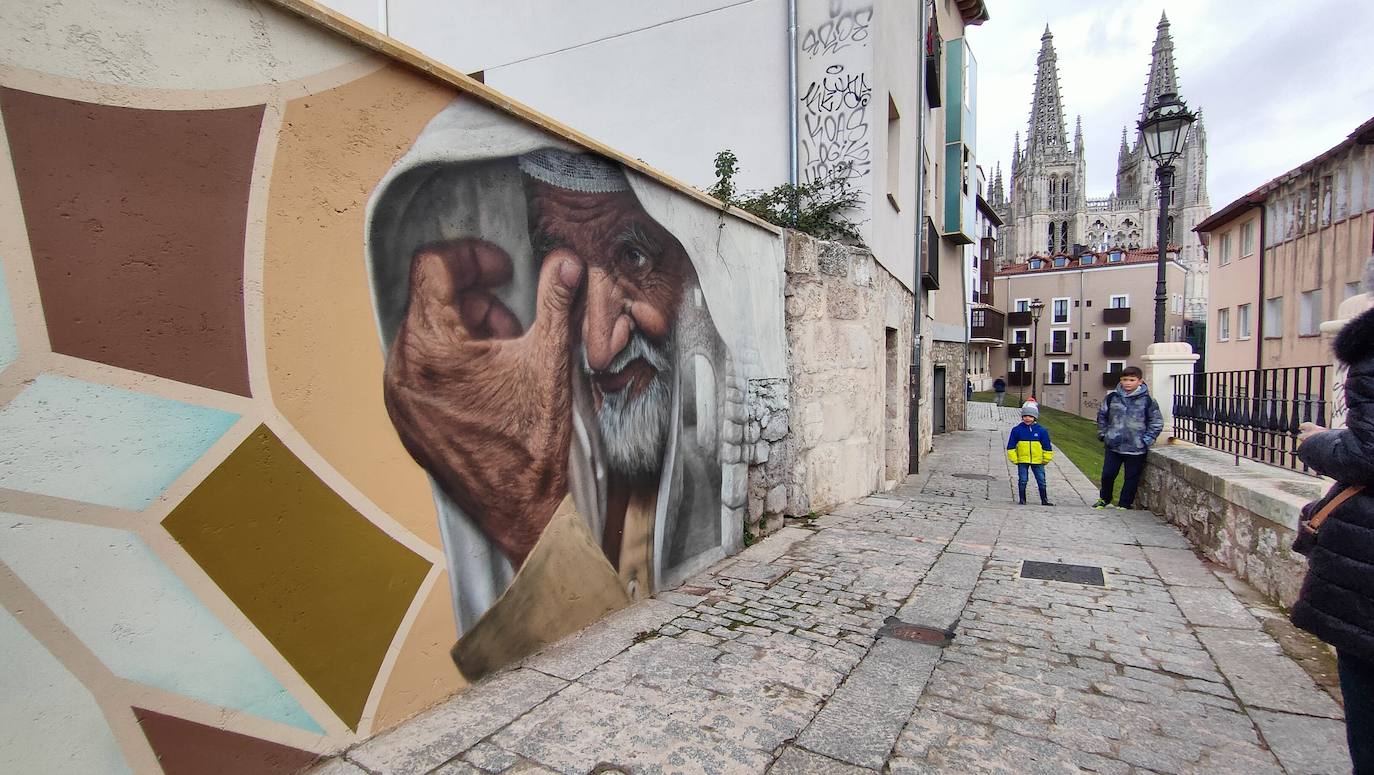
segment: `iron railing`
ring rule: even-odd
[[[1242,457],[1306,473],[1312,473],[1296,456],[1298,427],[1303,421],[1325,426],[1329,411],[1327,395],[1329,365],[1265,369],[1192,373],[1173,377],[1174,399],[1174,434],[1177,438],[1232,454],[1238,459]]]

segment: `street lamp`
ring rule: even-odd
[[[1031,394],[1034,399],[1036,394],[1035,383],[1038,373],[1038,357],[1039,353],[1038,344],[1038,323],[1045,305],[1039,298],[1034,298],[1029,306],[1033,324],[1032,361],[1033,363],[1031,381]]]
[[[1022,377],[1017,381],[1020,388],[1019,397],[1020,404],[1024,404],[1025,393],[1024,364],[1027,354],[1024,343],[1017,348],[1017,354],[1022,363]]]
[[[1173,162],[1182,154],[1190,125],[1197,119],[1175,92],[1165,92],[1160,94],[1150,108],[1146,118],[1137,124],[1142,133],[1147,153],[1156,162],[1159,193],[1158,245],[1154,343],[1165,342],[1166,287],[1166,273],[1169,194],[1173,185],[1174,171]]]

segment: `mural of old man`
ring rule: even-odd
[[[387,358],[383,384],[387,409],[402,443],[432,480],[461,635],[453,654],[463,674],[474,677],[529,652],[719,555],[725,540],[721,445],[732,421],[721,411],[734,366],[710,316],[691,256],[674,233],[671,211],[655,218],[636,194],[636,179],[617,164],[519,125],[470,100],[458,100],[436,116],[378,186],[369,205],[367,245],[378,323]]]

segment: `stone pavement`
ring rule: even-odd
[[[892,492],[846,505],[823,517],[786,528],[680,587],[617,614],[314,770],[318,775],[512,773],[1073,773],[1349,773],[1340,708],[1267,634],[1261,622],[1281,614],[1233,594],[1237,582],[1199,560],[1178,533],[1146,511],[1090,510],[1093,488],[1063,455],[1049,476],[1054,508],[1012,505],[1013,475],[1002,450],[1016,410],[973,404],[969,431],[941,436],[922,470]],[[1105,573],[1106,587],[1019,578],[1021,563],[1029,560],[1097,566]],[[889,618],[955,629],[954,642],[944,647],[898,639],[883,628]]]

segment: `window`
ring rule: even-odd
[[[1019,312],[1026,312],[1030,311],[1030,306],[1031,299],[1027,298],[1023,298],[1019,299],[1016,299],[1014,303],[1014,311]]]
[[[1124,254],[1120,251],[1111,251],[1108,256],[1108,263],[1116,263],[1124,261]]]
[[[1183,298],[1181,294],[1171,294],[1170,307],[1171,305],[1171,311],[1175,313],[1183,313]]]
[[[1029,268],[1033,270],[1038,270],[1042,268],[1044,263],[1041,259],[1036,258],[1029,261]]]
[[[1064,360],[1056,360],[1050,362],[1047,384],[1062,385],[1068,384],[1068,362]]]
[[[1230,341],[1230,308],[1222,308],[1217,311],[1217,341],[1222,342]]]
[[[1028,361],[1024,359],[1012,359],[1010,371],[1018,373],[1026,373]]]
[[[1096,263],[1096,256],[1093,254],[1085,254],[1080,257],[1080,265],[1091,265]]]
[[[1069,333],[1068,329],[1054,329],[1051,331],[1050,352],[1057,353],[1069,353]]]
[[[1255,224],[1253,220],[1242,225],[1240,229],[1240,256],[1244,257],[1252,255],[1255,250]]]
[[[1128,337],[1127,332],[1127,328],[1123,327],[1113,327],[1108,329],[1108,341],[1127,341]]]
[[[980,309],[971,310],[971,326],[975,328],[985,327],[986,323],[986,310]]]
[[[1126,365],[1126,361],[1108,361],[1106,369],[1107,373],[1120,374],[1124,369]]]
[[[1012,330],[1012,344],[1024,344],[1030,342],[1030,329],[1020,328]]]
[[[1248,303],[1237,306],[1237,319],[1236,323],[1237,333],[1237,338],[1244,340],[1251,338],[1251,304]]]
[[[1219,236],[1218,241],[1217,252],[1218,264],[1224,266],[1229,264],[1232,258],[1232,245],[1231,234],[1229,231]]]
[[[1069,262],[1069,258],[1064,256],[1058,256],[1053,261],[1053,265],[1056,267],[1063,267],[1067,266]]]
[[[1110,297],[1109,304],[1109,308],[1116,309],[1125,308],[1129,308],[1129,296],[1126,294],[1115,294]]]
[[[1345,283],[1344,290],[1344,295],[1343,299],[1348,299],[1361,293],[1361,283],[1357,281]]]
[[[886,147],[887,197],[890,204],[894,209],[900,209],[899,198],[901,170],[900,162],[901,134],[901,128],[900,115],[892,95],[889,93]]]
[[[1320,224],[1322,227],[1329,226],[1332,220],[1333,200],[1332,191],[1332,175],[1322,176],[1321,183],[1320,216]]]
[[[1322,320],[1322,291],[1318,289],[1301,293],[1300,301],[1299,336],[1310,336],[1319,334],[1319,327]]]
[[[1283,324],[1283,296],[1265,299],[1263,311],[1263,336],[1267,338],[1278,338],[1282,336]]]
[[[1070,322],[1069,302],[1070,298],[1054,298],[1052,301],[1052,316],[1051,323],[1056,324],[1065,324]]]

